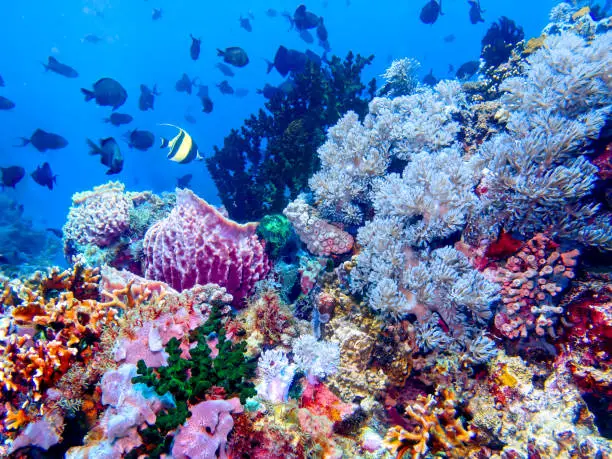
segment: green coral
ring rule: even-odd
[[[169,433],[184,423],[190,415],[189,405],[203,401],[211,388],[222,387],[228,396],[238,396],[243,404],[256,393],[254,386],[249,380],[253,378],[257,361],[245,359],[246,342],[234,343],[228,339],[222,324],[223,317],[220,307],[214,304],[206,322],[191,333],[189,339],[190,344],[196,344],[189,351],[191,359],[181,358],[180,340],[173,338],[168,342],[165,349],[168,355],[167,365],[157,368],[149,368],[142,359],[137,364],[137,376],[132,379],[133,383],[143,383],[153,388],[160,397],[169,392],[174,397],[175,407],[157,413],[156,425],[145,428],[140,432],[146,444],[130,453],[136,457],[140,454],[146,454],[150,457],[155,458],[168,451],[173,437]],[[212,359],[208,341],[213,338],[217,338],[218,355]]]
[[[288,251],[294,237],[294,233],[290,222],[284,215],[278,214],[264,216],[258,226],[257,235],[266,242],[266,251],[273,259],[277,259],[284,253]]]
[[[215,147],[213,155],[206,160],[208,169],[216,185],[223,203],[231,218],[237,221],[249,221],[260,220],[265,214],[280,213],[289,201],[307,188],[308,180],[319,167],[317,148],[324,143],[327,129],[336,123],[342,114],[351,110],[364,117],[367,112],[368,103],[375,93],[375,81],[370,82],[368,96],[362,97],[366,87],[360,80],[362,69],[373,61],[373,55],[367,58],[349,53],[344,61],[335,56],[330,60],[320,64],[309,61],[304,71],[299,73],[292,73],[293,90],[273,97],[265,104],[266,110],[262,110],[245,121],[240,130],[232,130],[225,139],[222,148]]]

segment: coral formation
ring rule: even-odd
[[[348,252],[352,249],[354,241],[352,236],[338,227],[327,222],[318,216],[318,212],[311,206],[306,201],[303,196],[299,196],[296,200],[288,204],[283,213],[290,221],[301,240],[312,254],[320,256],[340,255]]]
[[[541,337],[547,334],[554,336],[553,326],[556,318],[563,313],[563,308],[557,305],[560,294],[574,276],[574,271],[579,253],[578,249],[562,252],[558,245],[543,234],[538,234],[530,240],[513,256],[508,259],[505,266],[496,272],[496,281],[502,285],[500,293],[502,306],[495,316],[495,326],[500,333],[508,338],[527,337],[530,331]]]
[[[267,274],[269,266],[264,247],[255,234],[258,224],[252,223],[241,225],[227,219],[211,206],[199,198],[189,190],[177,190],[176,206],[167,217],[150,227],[145,235],[143,246],[145,261],[145,277],[163,281],[180,291],[198,284],[216,283],[226,288],[233,297],[235,305],[241,305],[243,300],[252,292],[255,284]]]
[[[206,160],[208,169],[217,187],[221,199],[231,218],[241,222],[260,219],[267,214],[281,212],[290,199],[294,199],[306,188],[309,178],[318,167],[317,148],[324,142],[326,129],[336,123],[342,114],[350,110],[360,114],[366,114],[368,99],[362,94],[366,88],[360,79],[362,70],[373,61],[373,56],[367,58],[349,53],[344,60],[334,56],[321,64],[308,60],[303,71],[291,72],[292,89],[270,99],[266,104],[266,111],[262,110],[245,121],[241,130],[233,130],[224,140],[223,147],[215,147],[214,154]],[[373,79],[369,86],[370,97],[373,96],[375,83]]]
[[[501,101],[510,113],[507,125],[507,132],[499,134],[483,144],[479,151],[485,158],[488,171],[480,188],[487,212],[474,223],[481,228],[498,226],[532,236],[536,232],[549,231],[552,236],[577,241],[585,245],[608,249],[612,243],[612,236],[609,213],[603,212],[591,196],[596,177],[597,168],[585,157],[589,141],[597,137],[610,110],[612,93],[608,76],[612,65],[612,59],[609,52],[612,38],[612,31],[599,35],[590,43],[570,31],[545,38],[545,45],[528,58],[524,75],[507,79],[500,86],[506,92]]]

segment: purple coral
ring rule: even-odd
[[[143,246],[145,261],[145,276],[150,279],[162,280],[180,291],[190,288],[197,284],[215,283],[226,288],[233,297],[235,305],[240,305],[243,299],[251,293],[256,282],[264,278],[269,270],[269,264],[264,245],[256,236],[257,223],[239,224],[226,218],[210,205],[189,190],[176,190],[176,205],[168,216],[151,227],[145,235]]]

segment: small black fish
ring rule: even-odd
[[[38,166],[35,171],[30,174],[34,181],[39,185],[48,187],[52,191],[53,187],[56,182],[57,175],[53,175],[51,168],[48,162],[46,162]]]
[[[156,84],[152,90],[145,85],[141,83],[140,88],[141,93],[139,99],[139,109],[142,111],[153,110],[154,106],[155,96],[160,95],[160,94],[157,90]]]
[[[9,110],[15,107],[16,106],[15,103],[8,99],[2,96],[0,96],[0,110]]]
[[[92,91],[81,87],[81,90],[85,96],[85,101],[89,101],[95,99],[97,104],[101,106],[112,106],[114,111],[119,107],[124,104],[128,96],[127,91],[123,88],[119,82],[110,78],[102,78],[95,83]]]
[[[195,83],[197,79],[197,77],[192,80],[188,77],[188,75],[184,73],[181,78],[181,79],[176,82],[175,87],[176,91],[181,92],[185,92],[189,94],[192,94],[192,88]]]
[[[422,79],[423,83],[430,86],[434,86],[438,83],[438,79],[433,75],[433,69],[430,69],[430,72]]]
[[[229,94],[234,94],[234,90],[231,86],[227,80],[223,80],[221,83],[217,84],[217,86],[222,94],[228,95]]]
[[[445,43],[449,43],[454,42],[456,37],[455,36],[454,34],[449,34],[443,38],[443,40]]]
[[[202,111],[205,113],[211,113],[213,109],[213,103],[209,96],[208,86],[204,85],[200,85],[197,96],[199,97],[202,103]]]
[[[155,138],[154,134],[151,131],[134,129],[126,134],[128,144],[130,148],[134,148],[141,151],[146,151],[154,144]]]
[[[256,91],[258,94],[262,94],[265,98],[270,99],[271,99],[277,96],[282,95],[282,90],[279,88],[275,86],[266,83],[263,89],[259,89]]]
[[[459,79],[469,79],[475,74],[476,74],[480,66],[480,61],[468,61],[460,66],[456,73],[456,77]]]
[[[482,17],[482,13],[485,11],[481,9],[480,0],[468,0],[468,4],[470,5],[469,17],[472,24],[476,24],[479,22],[484,22],[484,19]]]
[[[86,42],[94,44],[98,43],[101,41],[103,41],[103,39],[93,34],[88,34],[80,40],[83,42]]]
[[[51,71],[60,75],[64,76],[68,78],[74,78],[78,77],[78,72],[73,68],[65,64],[61,63],[55,58],[52,56],[48,56],[48,63],[43,65],[47,71]]]
[[[245,88],[236,88],[234,92],[234,95],[239,98],[243,98],[247,96],[249,94],[249,90]]]
[[[223,63],[217,63],[216,66],[225,76],[231,77],[235,76],[235,74],[231,68],[227,65]]]
[[[190,55],[193,61],[198,59],[200,54],[201,40],[196,38],[192,35],[190,34],[191,40],[192,38],[192,43],[190,49]]]
[[[104,119],[105,122],[110,123],[115,126],[120,126],[124,124],[128,124],[133,121],[133,117],[130,115],[115,112],[111,114],[109,118]]]
[[[275,9],[271,8],[270,7],[267,11],[266,9],[266,15],[269,17],[277,17],[278,13]]]
[[[5,83],[1,75],[0,76],[0,87],[4,87],[5,85]]]
[[[68,141],[60,135],[47,132],[41,129],[36,129],[30,138],[21,137],[22,145],[18,145],[18,147],[23,147],[31,143],[38,151],[43,152],[49,150],[54,150],[63,148],[68,145]]]
[[[302,4],[297,7],[297,8],[293,16],[293,23],[298,30],[304,30],[311,29],[317,27],[320,21],[319,17],[315,14],[311,12],[307,11],[306,6]]]
[[[20,166],[11,166],[6,168],[0,167],[0,186],[5,187],[10,187],[15,188],[15,186],[25,175],[25,169]]]
[[[143,130],[134,129],[126,134],[129,148],[135,148],[136,150],[145,151],[152,147],[155,142],[155,137],[152,132]]]
[[[252,32],[252,26],[248,17],[246,18],[242,18],[244,17],[240,16],[240,27],[244,29],[249,32]]]
[[[232,65],[236,67],[244,67],[249,63],[249,59],[247,54],[242,48],[238,47],[229,47],[224,50],[217,49],[218,56],[222,56],[225,63]]]
[[[187,188],[189,187],[191,180],[193,176],[192,174],[185,174],[184,176],[177,178],[177,187],[182,189]]]
[[[197,122],[196,118],[193,115],[189,114],[185,114],[184,117],[185,120],[191,124],[196,124]]]
[[[110,168],[105,174],[112,175],[121,172],[123,168],[124,160],[118,144],[113,137],[110,137],[105,139],[101,139],[99,147],[92,140],[87,139],[88,146],[90,147],[90,155],[101,155],[101,163]]]
[[[268,65],[267,73],[269,73],[274,67],[282,76],[286,76],[290,71],[299,72],[304,70],[306,63],[309,59],[309,55],[296,50],[287,49],[284,45],[280,45],[274,57],[274,62],[267,61]],[[317,56],[310,52],[315,56]]]
[[[310,44],[314,42],[314,38],[312,34],[307,30],[302,30],[299,35],[300,35],[300,38],[307,43]]]
[[[152,12],[152,20],[154,21],[158,20],[162,18],[162,9],[154,8]]]
[[[63,238],[63,232],[61,229],[55,228],[46,228],[46,232],[47,231],[51,233],[58,238],[61,239]]]
[[[322,16],[319,21],[319,25],[317,27],[316,31],[317,39],[318,37],[320,43],[325,42],[327,42],[328,38],[328,33],[326,28],[324,24],[324,20]]]
[[[429,0],[422,9],[420,13],[420,19],[423,23],[428,24],[432,24],[436,22],[439,16],[443,14],[441,10],[442,7],[441,0],[438,1],[434,0]]]

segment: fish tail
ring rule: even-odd
[[[92,141],[90,139],[86,139],[86,141],[90,149],[89,154],[92,155],[101,154],[100,148]]]
[[[24,137],[20,137],[19,140],[22,142],[21,145],[15,145],[15,147],[24,147],[31,143],[31,140],[28,138]]]
[[[267,64],[267,73],[269,74],[272,70],[274,67],[274,63],[266,59],[264,59]]]
[[[161,136],[160,141],[161,139],[160,148],[165,148],[169,145],[169,141],[166,138],[162,137]]]
[[[196,152],[196,156],[195,160],[200,161],[204,160],[206,158],[200,154],[202,153],[200,153],[198,149]]]
[[[84,88],[81,88],[81,92],[85,95],[85,101],[89,101],[95,98],[95,94],[94,92]]]
[[[103,121],[106,123],[111,123],[111,118],[109,117],[105,118],[103,118]]]
[[[225,56],[225,52],[217,48],[217,56]]]

